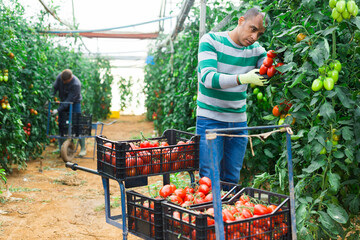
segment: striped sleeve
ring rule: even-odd
[[[210,34],[205,34],[202,38],[199,45],[198,59],[199,63],[199,73],[201,77],[201,81],[205,87],[209,88],[220,89],[229,88],[237,86],[237,75],[233,75],[221,73],[217,71],[218,67],[218,58],[215,40],[211,36]]]

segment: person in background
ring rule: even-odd
[[[73,104],[72,113],[81,113],[81,102],[82,98],[81,91],[81,83],[79,79],[74,75],[70,69],[65,69],[57,76],[56,80],[53,85],[53,95],[55,96],[57,92],[59,92],[60,104],[57,109],[53,110],[52,115],[55,115],[59,113],[59,122],[62,122],[62,112],[69,112],[70,104],[65,102],[72,102]],[[78,156],[82,157],[86,155],[85,138],[81,138],[80,141],[81,150]],[[59,138],[59,149],[61,149],[61,146],[64,140]],[[62,132],[61,125],[60,123],[59,127],[60,133]]]
[[[200,135],[200,169],[199,173],[200,177],[210,177],[210,161],[209,150],[205,136],[205,130],[226,128],[247,127],[246,102],[248,84],[263,86],[265,79],[257,73],[266,56],[266,51],[257,41],[265,31],[269,20],[265,15],[256,8],[252,8],[239,18],[237,26],[231,31],[221,32],[211,32],[204,35],[200,40],[198,54],[198,88],[197,107],[196,134]],[[237,184],[240,179],[240,171],[242,167],[248,140],[246,137],[220,137],[218,136],[215,141],[217,155],[218,157],[214,163],[219,165],[220,173],[220,180]],[[248,130],[244,130],[238,133],[243,136],[248,134]]]

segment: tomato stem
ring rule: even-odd
[[[332,59],[336,59],[336,31],[335,29],[332,33],[332,43],[333,47],[332,51],[333,49],[332,55]]]

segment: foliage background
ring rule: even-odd
[[[208,2],[206,25],[207,33],[229,13],[233,16],[232,21],[220,31],[232,30],[236,26],[237,20],[244,10],[251,6],[260,6],[271,17],[271,24],[267,27],[267,31],[259,41],[267,50],[274,49],[280,54],[280,60],[286,64],[279,69],[285,74],[272,78],[268,86],[259,88],[267,100],[258,101],[251,87],[248,92],[248,126],[276,125],[280,119],[271,114],[272,108],[286,100],[292,103],[290,111],[291,116],[286,118],[285,123],[290,124],[295,117],[296,121],[292,128],[295,134],[292,138],[293,169],[294,173],[296,206],[297,231],[299,239],[345,239],[359,239],[360,232],[359,223],[360,191],[359,187],[360,143],[360,70],[358,66],[360,59],[360,18],[358,17],[338,23],[333,21],[328,1],[294,0],[285,0],[275,1],[266,0],[246,2],[238,9],[228,2]],[[197,75],[196,77],[199,19],[199,8],[193,7],[186,25],[173,44],[173,50],[169,44],[166,48],[157,48],[163,39],[159,40],[148,53],[154,57],[155,65],[146,65],[147,118],[153,120],[156,128],[160,133],[166,129],[173,128],[190,131],[194,131],[196,111]],[[275,192],[288,194],[288,174],[285,144],[285,136],[276,133],[264,142],[254,140],[255,157],[247,153],[241,173],[243,186],[250,185],[260,188],[266,188]],[[320,76],[318,69],[336,59],[342,63],[342,69],[338,82],[333,90],[315,92],[311,90],[312,81]],[[300,32],[307,36],[304,40],[298,43],[294,40]],[[339,141],[332,141],[335,134],[339,137]],[[327,149],[325,154],[319,154],[323,148]]]
[[[27,166],[25,161],[39,157],[49,141],[46,134],[48,100],[51,100],[52,90],[52,85],[57,75],[65,68],[70,68],[73,72],[82,82],[82,111],[92,114],[94,120],[106,118],[109,113],[111,98],[111,85],[113,78],[110,72],[110,62],[101,59],[89,60],[78,51],[75,42],[70,41],[69,46],[59,46],[51,35],[42,35],[37,32],[45,29],[43,22],[48,15],[43,12],[39,17],[38,21],[31,22],[24,18],[24,8],[14,0],[11,6],[7,6],[0,0],[0,58],[0,70],[8,70],[9,82],[0,82],[0,99],[7,95],[11,109],[0,109],[0,163],[2,168],[9,172],[14,163],[20,168]],[[31,124],[31,135],[27,136],[22,128],[29,123]],[[36,110],[38,114],[31,114],[30,109]],[[14,58],[10,58],[10,53],[14,53]],[[51,129],[56,133],[56,129]]]

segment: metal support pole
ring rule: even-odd
[[[128,233],[128,229],[126,225],[126,209],[125,192],[125,188],[123,183],[119,182],[118,182],[120,187],[121,195],[121,199],[122,217],[122,221],[123,229],[122,227],[123,233],[123,239],[126,240],[127,238]]]
[[[292,240],[297,240],[296,231],[296,225],[295,206],[294,186],[293,175],[292,155],[291,148],[291,137],[289,133],[287,131],[286,136],[287,156],[288,161],[289,181],[290,202],[290,210],[291,222]]]
[[[201,0],[200,13],[200,20],[199,39],[201,39],[201,37],[205,34],[206,30],[205,24],[206,22],[206,0]]]
[[[69,138],[71,136],[72,126],[72,112],[73,106],[74,105],[70,104],[69,119],[69,123],[68,134]]]
[[[212,133],[208,134],[207,130],[206,133],[206,139],[209,147],[210,153],[209,157],[210,161],[210,177],[211,179],[213,196],[215,225],[216,237],[217,240],[223,240],[225,239],[224,232],[224,226],[222,214],[222,209],[221,198],[220,187],[219,164],[216,163],[217,156],[218,152],[214,149],[216,149],[216,145],[215,141],[216,137],[216,134]]]

